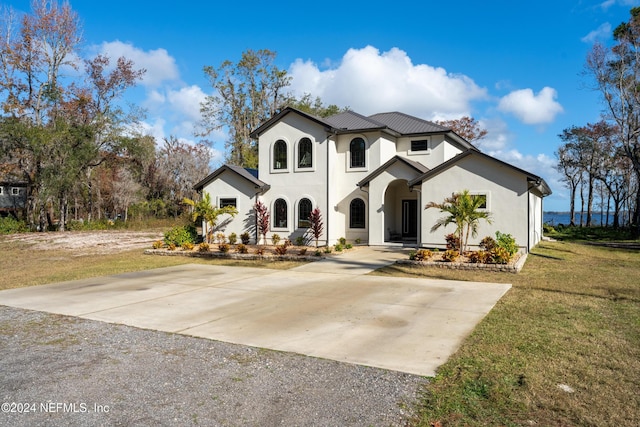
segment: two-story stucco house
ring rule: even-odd
[[[350,242],[358,241],[371,245],[381,245],[393,242],[404,242],[426,247],[442,247],[445,243],[444,235],[453,231],[453,227],[430,232],[437,219],[444,215],[436,209],[423,209],[429,201],[441,202],[453,193],[466,189],[487,199],[484,208],[492,213],[493,224],[481,223],[478,238],[469,244],[477,244],[482,237],[495,234],[496,230],[511,234],[522,248],[530,249],[540,241],[542,232],[542,198],[552,192],[542,178],[482,153],[470,143],[449,129],[427,121],[398,112],[376,114],[366,117],[351,111],[344,112],[327,118],[319,118],[292,108],[286,108],[255,130],[251,136],[259,140],[259,168],[257,172],[234,166],[224,165],[197,184],[196,190],[210,194],[212,202],[218,206],[235,205],[240,214],[224,224],[223,232],[241,234],[248,231],[256,240],[254,204],[260,199],[268,208],[271,216],[271,232],[292,240],[308,232],[308,216],[316,206],[323,212],[324,232],[320,242],[331,245],[343,237]]]

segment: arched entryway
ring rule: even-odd
[[[390,242],[413,242],[417,241],[419,222],[419,201],[417,192],[408,190],[407,180],[398,179],[389,183],[384,195],[385,241]]]

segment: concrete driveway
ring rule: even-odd
[[[428,376],[432,376],[509,288],[509,284],[500,284],[373,276],[364,274],[407,254],[397,248],[359,248],[352,252],[289,270],[277,270],[237,267],[211,266],[194,264],[10,290],[0,291],[0,304],[9,306],[48,312],[271,349]]]

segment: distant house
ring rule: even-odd
[[[6,175],[4,176],[0,176],[0,216],[6,217],[10,215],[18,218],[26,207],[27,195],[27,183],[13,179]]]
[[[308,236],[309,214],[316,207],[320,208],[324,222],[323,243],[331,245],[343,237],[352,242],[357,240],[370,245],[382,245],[394,242],[404,242],[426,247],[442,247],[445,243],[444,235],[453,231],[453,226],[431,233],[432,226],[443,214],[436,209],[423,209],[429,201],[441,202],[453,193],[466,189],[485,200],[483,208],[491,212],[493,224],[481,223],[479,237],[469,244],[477,244],[482,237],[495,234],[496,230],[513,235],[521,247],[530,249],[542,239],[542,199],[552,192],[542,178],[485,154],[450,129],[400,112],[383,113],[365,116],[349,111],[326,118],[319,118],[292,108],[286,108],[256,129],[251,136],[258,139],[260,168],[256,174],[236,166],[224,165],[196,185],[197,191],[209,193],[216,206],[234,205],[240,214],[223,225],[225,234],[250,232],[256,241],[254,204],[260,200],[267,206],[271,215],[271,235],[277,233],[280,237],[295,240],[299,236]]]

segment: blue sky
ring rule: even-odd
[[[267,49],[277,52],[277,67],[288,70],[293,79],[291,88],[296,94],[310,93],[328,103],[347,106],[364,115],[397,110],[429,120],[474,116],[490,133],[478,146],[481,150],[545,178],[555,194],[545,199],[545,210],[569,210],[568,192],[559,180],[554,154],[560,143],[557,135],[572,125],[581,126],[598,120],[602,109],[598,93],[588,89],[589,80],[581,75],[587,53],[595,41],[610,43],[612,29],[629,18],[629,8],[640,5],[640,0],[569,1],[565,0],[526,2],[502,1],[415,2],[341,1],[308,2],[200,1],[184,2],[120,0],[109,1],[77,0],[70,2],[82,22],[84,41],[80,55],[86,58],[99,52],[115,57],[123,54],[148,71],[141,85],[126,96],[148,110],[144,128],[158,139],[172,135],[195,142],[194,125],[199,117],[199,104],[212,90],[202,70],[205,65],[219,66],[223,60],[237,61],[246,49]],[[18,11],[30,11],[29,0],[0,1]],[[215,150],[223,151],[225,135],[212,135]]]

